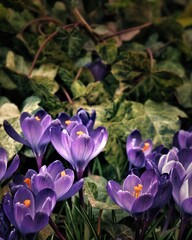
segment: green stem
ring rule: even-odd
[[[51,216],[49,219],[49,223],[52,228],[60,240],[66,240],[59,230],[55,223],[52,221]]]

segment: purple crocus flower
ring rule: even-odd
[[[169,154],[162,155],[159,160],[158,167],[158,169],[161,174],[166,173],[168,173],[169,174],[172,169],[177,165],[179,165],[179,168],[182,169],[183,174],[185,175],[191,171],[192,169],[192,160],[191,162],[192,156],[192,149],[183,149],[179,151],[178,149],[174,147],[167,153]]]
[[[47,225],[49,221],[49,217],[56,203],[56,197],[54,192],[50,189],[45,189],[39,192],[36,196],[28,189],[24,187],[20,187],[15,194],[13,198],[7,193],[3,199],[3,208],[6,215],[9,220],[18,231],[23,235],[25,239],[34,239],[36,234]]]
[[[5,150],[5,149],[0,147],[0,181],[4,180],[12,176],[13,174],[17,169],[19,165],[20,161],[19,157],[17,154],[14,158],[12,162],[8,168],[7,170],[8,159],[7,154]]]
[[[179,150],[185,148],[192,148],[192,132],[183,130],[178,130],[180,131],[176,132],[173,138],[173,145],[179,149]]]
[[[128,158],[131,164],[138,168],[141,168],[145,166],[145,161],[147,156],[151,153],[153,146],[152,142],[150,139],[143,141],[140,132],[137,130],[133,130],[127,138],[126,145],[126,150]]]
[[[127,176],[124,181],[122,185],[122,186],[116,182],[112,180],[109,181],[107,185],[107,190],[109,195],[113,201],[123,209],[131,213],[131,214],[135,214],[142,213],[148,210],[152,205],[155,197],[158,190],[158,178],[154,170],[150,169],[151,170],[146,170],[141,176],[140,178],[134,174],[133,173]]]
[[[77,111],[76,115],[75,115],[71,117],[67,114],[63,112],[59,114],[58,118],[60,121],[63,128],[67,129],[68,132],[71,132],[72,128],[76,125],[81,124],[85,125],[89,130],[91,130],[93,129],[96,118],[96,114],[95,110],[92,110],[91,114],[90,114],[82,108],[79,108]]]
[[[8,135],[14,139],[15,140],[31,148],[36,158],[37,162],[38,168],[40,168],[42,164],[42,159],[47,147],[48,143],[50,142],[49,129],[52,125],[53,124],[57,122],[57,121],[53,122],[51,116],[48,114],[43,110],[39,110],[34,116],[29,114],[30,113],[24,112],[22,113],[20,119],[20,124],[24,137],[19,135],[10,124],[6,121],[4,121],[4,128]]]
[[[51,141],[53,145],[57,152],[71,164],[78,174],[79,178],[81,178],[83,173],[89,162],[101,152],[104,148],[107,142],[108,136],[107,130],[103,127],[99,127],[90,132],[88,130],[84,125],[80,124],[74,127],[70,133],[65,129],[61,130],[61,128],[57,127],[51,127]]]

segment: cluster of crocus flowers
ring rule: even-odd
[[[76,194],[78,192],[82,192],[83,182],[84,184],[83,175],[85,169],[91,160],[97,156],[104,148],[107,142],[108,135],[107,130],[103,127],[94,128],[96,117],[94,109],[91,114],[80,108],[74,116],[70,116],[65,113],[60,113],[54,121],[50,115],[43,110],[39,110],[34,116],[24,111],[21,115],[20,123],[22,134],[18,134],[8,122],[4,120],[4,128],[8,135],[17,141],[25,145],[31,149],[37,162],[38,172],[30,168],[25,175],[18,175],[13,178],[13,182],[10,185],[12,196],[8,193],[3,197],[3,210],[8,219],[14,227],[15,231],[20,234],[26,239],[35,239],[37,233],[48,224],[50,216],[55,206],[57,201],[64,201]],[[59,154],[70,163],[72,168],[75,170],[78,181],[75,180],[75,172],[71,169],[65,169],[62,163],[58,160],[54,161],[48,166],[42,164],[44,155],[49,143],[51,143]],[[3,169],[0,173],[0,177],[8,177],[15,171],[19,164],[16,156],[6,173],[5,173],[7,157],[2,149],[0,153],[2,156],[2,163]]]
[[[127,138],[126,149],[129,162],[129,171],[131,172],[125,179],[122,185],[114,181],[110,180],[107,185],[107,190],[112,200],[123,209],[132,214],[136,221],[138,220],[138,216],[141,216],[138,222],[139,226],[136,228],[140,230],[136,234],[136,239],[144,239],[146,228],[151,221],[156,216],[158,212],[172,197],[179,208],[181,212],[181,225],[178,239],[183,239],[184,230],[186,226],[186,222],[190,221],[192,217],[192,192],[191,188],[192,178],[192,133],[187,131],[181,130],[176,133],[173,138],[173,148],[169,150],[162,145],[158,146],[153,150],[153,145],[151,140],[142,140],[141,134],[138,130],[134,130]],[[141,222],[144,224],[144,227],[141,226]],[[139,172],[142,172],[141,177]],[[133,172],[137,173],[136,176]]]

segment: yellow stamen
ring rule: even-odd
[[[143,147],[142,150],[143,152],[149,149],[150,145],[149,143],[145,142]]]
[[[25,202],[23,202],[26,208],[27,207],[28,208],[31,204],[31,200],[27,199],[25,200],[23,201]]]
[[[85,133],[82,131],[77,131],[76,134],[79,135],[83,135]]]
[[[27,184],[30,189],[31,187],[31,179],[29,178],[27,178],[24,180],[25,181],[23,182]]]
[[[68,125],[72,122],[70,120],[66,120],[65,123],[67,125]]]
[[[138,186],[134,186],[134,190],[132,195],[136,198],[138,198],[140,195],[143,188],[143,185],[141,184],[136,185]]]
[[[66,175],[65,171],[62,171],[61,173],[61,177],[67,176]]]
[[[38,121],[40,121],[42,119],[38,116],[37,116],[34,118]]]

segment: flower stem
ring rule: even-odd
[[[85,208],[84,197],[83,193],[83,189],[82,187],[79,191],[79,194],[80,204],[83,209]],[[76,172],[77,178],[79,180],[83,178],[83,172]]]
[[[55,223],[52,221],[51,216],[49,219],[49,223],[52,228],[60,240],[66,240],[59,230]]]
[[[101,218],[103,211],[104,210],[100,209],[98,219],[97,232],[98,236],[100,236],[101,228]]]
[[[185,239],[184,236],[185,231],[187,226],[190,219],[186,216],[185,215],[184,213],[181,219],[181,223],[179,233],[178,240],[182,240]]]

